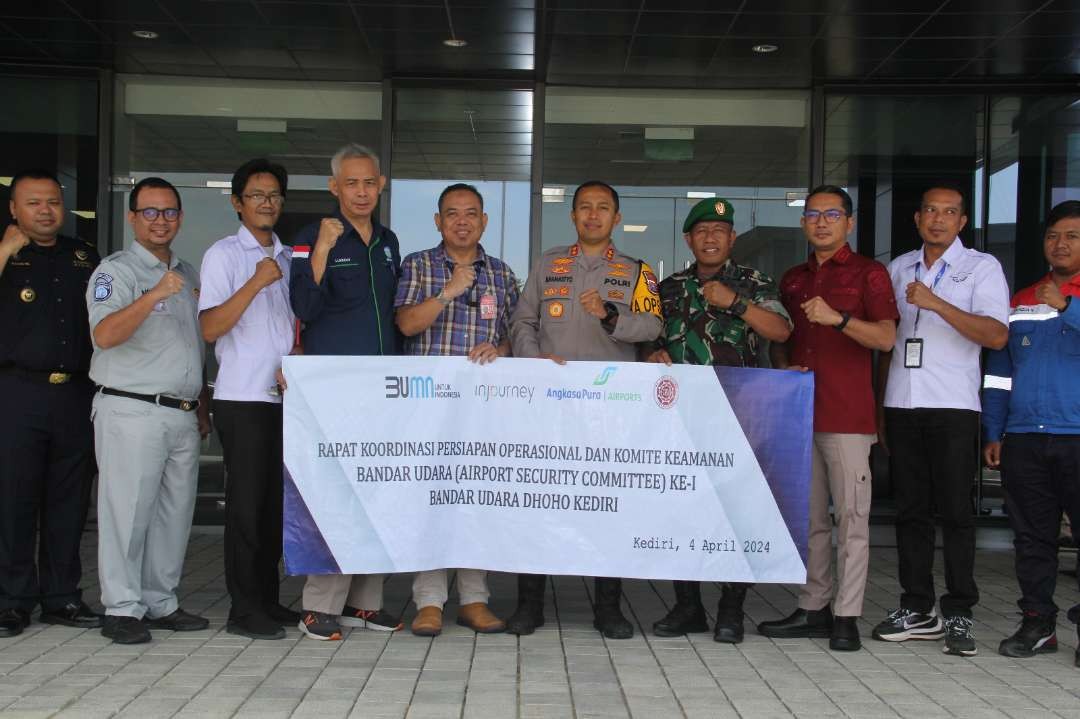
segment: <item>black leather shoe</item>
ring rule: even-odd
[[[620,607],[616,606],[597,607],[593,626],[606,637],[612,639],[630,639],[634,633],[633,625],[623,616]]]
[[[30,612],[26,610],[15,608],[0,609],[0,637],[14,637],[20,635],[26,627],[30,626]]]
[[[832,637],[833,617],[830,607],[826,607],[819,610],[806,610],[798,608],[789,616],[779,620],[763,622],[758,625],[758,633],[764,636],[775,638],[828,638]]]
[[[242,617],[229,619],[226,626],[227,633],[258,640],[279,640],[285,638],[286,632],[278,622],[267,616],[259,614],[252,614]]]
[[[159,629],[181,632],[190,631],[197,631],[205,629],[209,626],[209,621],[205,618],[188,613],[179,608],[172,613],[164,617],[152,618],[147,621],[148,628]]]
[[[537,628],[544,626],[545,620],[542,605],[531,603],[525,603],[518,606],[514,613],[506,621],[506,632],[521,636],[532,635]]]
[[[836,651],[856,651],[861,649],[861,640],[855,617],[836,616],[833,621],[829,645],[830,649]]]
[[[112,639],[115,644],[134,644],[150,642],[152,637],[146,624],[143,620],[126,616],[111,616],[107,615],[104,619],[101,634],[107,638]]]
[[[653,624],[654,634],[659,637],[672,637],[683,636],[689,633],[707,632],[709,628],[704,608],[700,604],[694,605],[677,604],[672,607],[667,615]]]
[[[47,611],[42,611],[39,620],[44,623],[85,629],[98,628],[104,624],[102,616],[93,612],[84,602],[71,602],[60,608]]]
[[[267,617],[272,620],[286,626],[294,626],[299,623],[301,616],[300,612],[294,611],[277,603],[264,607],[264,612]]]
[[[714,642],[740,644],[744,638],[744,614],[743,607],[746,594],[750,585],[742,583],[724,583],[718,605],[716,623],[714,629]]]

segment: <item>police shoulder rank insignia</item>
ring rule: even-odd
[[[108,299],[111,295],[113,278],[109,275],[105,273],[99,273],[94,280],[94,300],[99,302]]]
[[[19,296],[21,301],[25,303],[29,303],[33,302],[36,298],[36,292],[30,287],[24,287],[20,292]]]

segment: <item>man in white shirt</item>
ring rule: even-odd
[[[209,248],[202,259],[199,319],[204,340],[214,342],[219,368],[213,394],[214,419],[223,446],[226,475],[226,512],[224,546],[226,585],[232,602],[226,631],[255,639],[284,639],[283,624],[295,625],[300,615],[280,605],[278,567],[282,550],[282,404],[277,378],[282,356],[290,353],[294,345],[294,316],[290,307],[288,279],[292,249],[283,246],[273,229],[280,217],[287,188],[287,174],[283,166],[258,158],[242,165],[233,176],[231,201],[242,223],[237,234],[223,238]]]
[[[979,599],[974,577],[975,533],[971,488],[978,468],[980,359],[982,347],[1001,349],[1008,340],[1009,293],[1001,266],[993,256],[964,247],[957,236],[967,221],[963,194],[956,188],[941,184],[926,190],[914,218],[923,246],[894,259],[888,267],[901,317],[892,353],[881,356],[889,365],[884,395],[884,423],[890,457],[890,475],[897,504],[896,531],[901,595],[900,606],[872,631],[876,640],[945,639],[944,652],[966,657],[977,654],[972,634],[972,609]],[[934,513],[941,515],[947,592],[940,599],[941,617],[936,614],[932,571],[935,542]]]

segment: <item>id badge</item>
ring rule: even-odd
[[[923,350],[923,338],[908,338],[905,343],[905,355],[904,368],[921,368],[922,364]]]
[[[482,320],[495,320],[497,313],[496,299],[493,294],[487,293],[482,296],[480,300],[480,315]]]

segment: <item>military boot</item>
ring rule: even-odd
[[[747,591],[750,585],[743,583],[724,583],[721,597],[718,604],[717,617],[714,632],[714,640],[723,643],[741,643],[744,637],[744,614],[743,607]]]
[[[653,627],[655,636],[666,637],[682,636],[688,633],[707,632],[708,626],[705,611],[701,601],[700,583],[695,581],[673,581],[676,602],[666,616],[654,623]]]
[[[543,610],[545,588],[548,575],[518,574],[518,605],[515,611],[506,621],[506,632],[522,636],[534,633],[536,629],[544,625],[545,621]]]
[[[606,637],[612,639],[623,639],[632,638],[634,631],[633,626],[623,615],[620,608],[621,594],[621,579],[615,578],[598,578],[594,579],[595,594],[594,617],[594,627]]]

